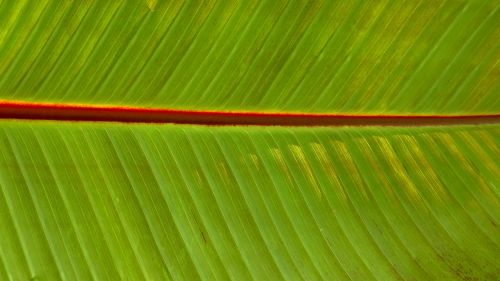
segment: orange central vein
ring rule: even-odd
[[[325,114],[303,113],[236,112],[230,111],[201,111],[132,107],[106,106],[59,104],[0,101],[0,118],[5,119],[57,120],[64,121],[122,122],[149,123],[167,123],[213,125],[250,125],[273,126],[411,126],[444,125],[477,124],[500,123],[500,114],[486,115],[360,115]]]

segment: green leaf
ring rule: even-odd
[[[499,273],[500,239],[498,228],[500,218],[498,149],[500,125],[408,128],[299,128],[271,127],[214,127],[167,125],[130,125],[79,123],[3,121],[0,127],[0,279],[7,280],[216,280],[494,280]]]
[[[500,190],[499,144],[500,125],[395,128],[389,127],[358,128],[218,127],[100,123],[42,122],[5,120],[0,122],[0,280],[431,280],[496,280],[500,274]],[[499,113],[500,2],[496,0],[121,0],[110,1],[0,0],[0,101],[147,107],[190,110],[295,112],[390,115],[474,115]]]
[[[167,1],[163,0],[67,1],[56,0],[34,1],[28,0],[8,1],[0,1],[0,99],[45,102],[108,104],[204,110],[284,111],[341,113],[404,114],[496,114],[500,111],[498,78],[500,53],[499,36],[500,4],[499,0],[296,0],[223,1],[207,0]]]

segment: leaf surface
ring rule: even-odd
[[[499,166],[493,155],[499,155],[500,126],[400,128],[340,128],[214,127],[167,125],[132,125],[2,121],[0,128],[0,268],[1,280],[121,280],[216,280],[493,280],[499,271]]]
[[[499,96],[500,2],[496,0],[377,0],[373,1],[279,0],[239,1],[191,0],[175,1],[157,0],[71,1],[43,0],[0,1],[0,99],[43,102],[139,106],[181,109],[209,110],[394,114],[497,114],[500,109]]]
[[[500,172],[499,159],[500,125],[417,127],[314,127],[154,125],[94,122],[46,122],[4,120],[0,122],[0,280],[467,280],[495,280],[500,274],[500,197]],[[147,108],[193,111],[279,113],[322,113],[338,115],[403,115],[459,116],[488,115],[491,121],[500,113],[500,2],[496,0],[183,0],[36,1],[30,0],[0,0],[0,114],[51,103],[69,116],[78,116],[68,105],[102,115],[133,107],[141,113]]]

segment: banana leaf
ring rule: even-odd
[[[464,113],[495,114],[500,111],[499,85],[500,35],[500,3],[496,0],[224,0],[110,0],[106,1],[2,0],[0,11],[0,99],[43,102],[116,105],[203,110],[264,111],[395,114],[460,114]]]
[[[87,124],[3,121],[0,132],[0,228],[2,233],[0,255],[3,266],[2,280],[155,280],[281,280],[495,280],[499,271],[499,165],[494,156],[499,154],[500,125],[415,128],[340,128],[206,127],[199,126]]]
[[[245,126],[215,126],[26,120],[0,120],[0,280],[494,280],[500,276],[500,161],[500,124],[393,127],[388,126],[324,127]],[[112,0],[106,1],[0,0],[0,105],[4,102],[128,107],[227,112],[319,113],[365,115],[447,116],[496,115],[500,113],[500,2],[493,0],[182,0]]]

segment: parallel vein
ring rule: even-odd
[[[341,1],[319,0],[265,0],[255,1],[219,0],[192,0],[174,1],[160,0],[72,1],[42,1],[23,0],[3,3],[0,7],[0,73],[0,100],[114,105],[206,110],[294,112],[396,114],[490,114],[499,113],[499,36],[500,4],[494,0],[409,0]]]
[[[345,128],[217,127],[166,125],[135,125],[2,121],[0,125],[0,204],[0,233],[5,240],[0,240],[0,274],[7,274],[7,280],[36,278],[55,280],[112,280],[132,278],[138,280],[253,280],[257,279],[294,280],[491,280],[498,275],[500,207],[498,165],[491,156],[498,153],[499,125],[408,128]]]

